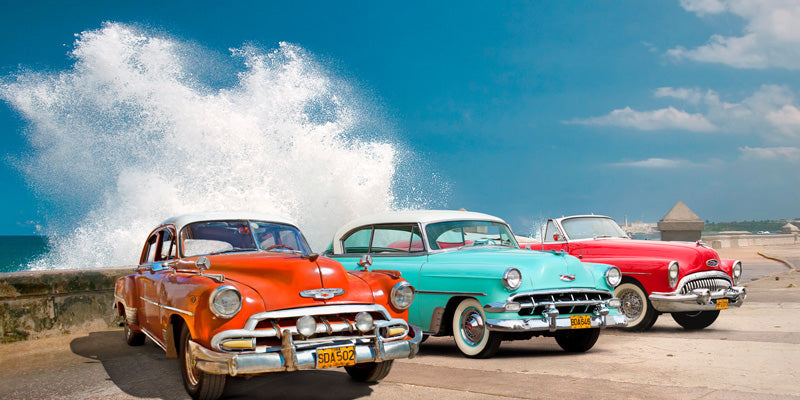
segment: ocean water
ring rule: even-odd
[[[25,269],[29,263],[43,256],[48,253],[49,249],[47,238],[42,236],[0,236],[0,273],[21,271]]]
[[[394,127],[376,99],[298,45],[283,42],[268,50],[247,44],[220,55],[190,40],[172,37],[162,32],[118,23],[106,23],[99,29],[79,32],[72,51],[73,67],[60,71],[23,71],[0,79],[0,96],[29,123],[24,132],[29,147],[13,161],[44,204],[43,234],[52,239],[48,252],[27,263],[26,269],[107,267],[134,264],[148,232],[166,218],[192,211],[249,210],[286,216],[297,221],[315,250],[325,249],[334,231],[344,222],[361,215],[405,208],[442,206],[447,200],[448,186],[394,135]]]

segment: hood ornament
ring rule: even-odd
[[[571,275],[560,275],[560,280],[563,281],[571,282],[575,280],[575,275],[573,274]]]
[[[344,289],[338,288],[321,288],[315,289],[305,290],[299,293],[301,297],[309,298],[313,298],[317,300],[326,300],[344,294]]]

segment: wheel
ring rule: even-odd
[[[188,351],[188,346],[191,335],[187,326],[184,325],[181,330],[179,356],[178,361],[185,388],[188,394],[195,400],[213,400],[218,398],[222,395],[226,382],[227,375],[218,375],[206,373],[195,368],[192,364]]]
[[[460,302],[455,311],[453,316],[452,327],[455,341],[458,348],[466,357],[473,358],[489,358],[495,355],[499,348],[502,338],[499,333],[489,331],[485,322],[485,314],[480,304],[477,300],[469,298]]]
[[[345,369],[352,379],[361,382],[378,382],[388,375],[392,367],[394,360],[385,361],[376,363],[372,362],[368,363],[357,364],[353,366],[346,366]]]
[[[658,315],[647,297],[646,293],[638,284],[626,282],[616,287],[615,292],[615,296],[621,300],[621,305],[620,312],[628,319],[628,326],[624,329],[635,331],[644,331],[650,329],[656,321]]]
[[[427,334],[423,334],[422,338],[420,343],[423,343],[431,336]]]
[[[719,310],[713,310],[711,311],[683,312],[675,312],[671,314],[673,319],[684,328],[690,330],[698,330],[703,329],[711,325],[717,318],[720,312]]]
[[[136,331],[131,328],[126,318],[124,324],[124,332],[126,343],[131,346],[141,346],[145,341],[145,337],[144,333],[140,331]]]
[[[555,338],[560,347],[567,352],[585,352],[592,348],[599,338],[600,330],[599,328],[593,328],[591,329],[579,329],[567,331],[563,331],[556,335]]]

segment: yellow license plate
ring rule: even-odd
[[[337,347],[321,349],[317,349],[317,369],[336,367],[355,365],[356,361],[354,346],[346,346],[342,347]]]
[[[716,301],[716,310],[728,309],[728,299],[719,299],[717,300]]]
[[[582,329],[591,328],[591,315],[570,315],[571,329]]]

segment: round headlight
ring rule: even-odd
[[[669,263],[668,272],[668,280],[670,287],[674,287],[678,284],[679,270],[679,264],[676,260]]]
[[[521,273],[518,269],[514,268],[508,268],[503,275],[503,283],[506,288],[510,290],[514,290],[520,287],[522,281],[522,277]]]
[[[297,319],[296,326],[299,333],[305,337],[309,337],[315,334],[317,325],[316,320],[310,316],[306,315]]]
[[[411,306],[415,296],[415,292],[413,287],[410,283],[403,281],[396,284],[392,289],[390,295],[390,299],[392,304],[395,308],[399,310],[404,310]]]
[[[242,297],[239,291],[234,286],[227,285],[216,287],[211,294],[209,301],[209,307],[212,313],[218,317],[223,318],[230,318],[237,314],[240,310],[242,305]]]
[[[735,284],[738,284],[740,280],[742,272],[742,266],[741,262],[737,260],[733,265],[732,271],[733,279]]]
[[[621,274],[620,270],[616,267],[612,266],[607,269],[605,275],[607,284],[612,288],[613,288],[619,285],[621,281]]]
[[[373,318],[369,313],[365,312],[361,312],[356,315],[355,320],[356,326],[359,331],[364,332],[368,331],[373,329]]]

